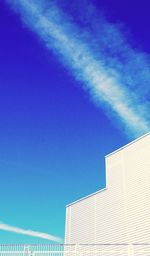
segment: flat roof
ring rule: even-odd
[[[82,198],[75,201],[71,203],[66,205],[66,207],[68,207],[79,202],[84,200],[94,195],[104,191],[108,189],[107,188],[106,186],[105,188],[103,188],[99,190],[84,197],[82,197]]]
[[[150,132],[147,133],[141,136],[127,144],[116,150],[106,155],[105,158],[106,158],[118,152],[127,147],[140,140],[149,135],[150,135]]]

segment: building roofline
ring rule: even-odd
[[[120,151],[129,146],[142,139],[145,137],[150,135],[150,132],[147,133],[141,136],[127,144],[116,150],[111,153],[108,154],[104,157],[106,158]],[[84,200],[99,193],[104,191],[108,189],[107,188],[108,187],[103,188],[99,190],[84,197],[73,202],[66,205],[66,207],[68,207],[79,202]],[[107,182],[107,179],[106,180]]]
[[[137,138],[129,143],[114,151],[106,155],[105,158],[106,158],[118,152],[131,145],[140,140],[149,135],[150,135],[150,132],[147,133]]]
[[[107,188],[108,187],[103,188],[99,190],[84,197],[73,202],[66,205],[66,207],[68,207],[79,202],[84,200],[99,193],[104,191],[108,189]]]

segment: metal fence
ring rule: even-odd
[[[81,244],[77,245],[73,244],[69,245],[65,244],[34,244],[30,245],[22,244],[0,244],[0,256],[150,256],[150,244]]]

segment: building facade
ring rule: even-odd
[[[150,244],[150,133],[143,136],[105,157],[106,167],[106,188],[68,205],[66,208],[66,220],[65,243],[68,244],[117,244],[115,243],[124,244]]]

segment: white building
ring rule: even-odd
[[[120,243],[135,244],[150,243],[150,133],[149,133],[114,152],[106,156],[105,160],[106,162],[106,188],[68,205],[66,209],[66,225],[65,244],[110,244]]]

